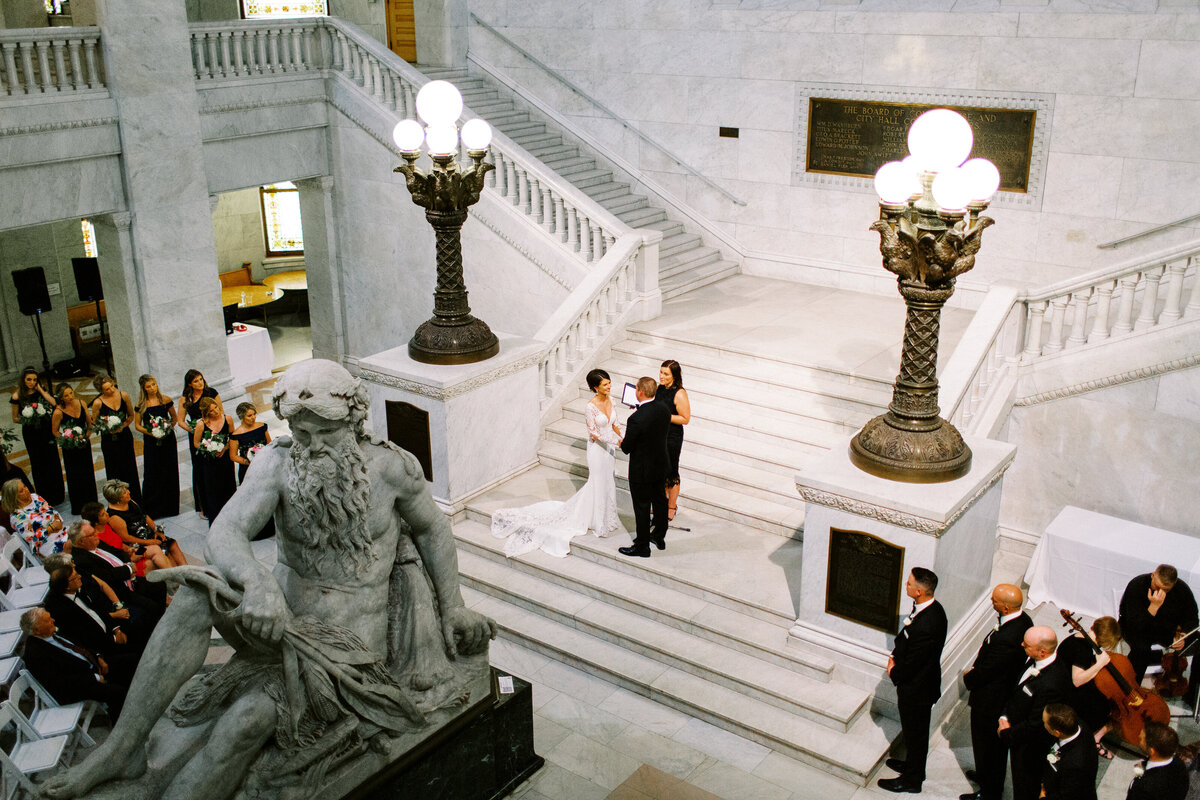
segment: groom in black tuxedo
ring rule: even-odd
[[[630,456],[628,476],[629,486],[636,522],[636,535],[632,546],[619,548],[621,555],[649,558],[651,541],[661,550],[665,549],[665,537],[668,524],[666,486],[669,463],[667,447],[667,436],[670,425],[671,411],[666,405],[653,400],[658,385],[651,377],[641,377],[636,386],[637,409],[629,418],[620,449]],[[650,522],[653,513],[653,530]]]

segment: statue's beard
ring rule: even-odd
[[[288,472],[288,500],[297,525],[288,535],[303,545],[299,550],[300,557],[307,567],[317,572],[340,572],[352,575],[360,574],[374,559],[367,522],[370,484],[365,465],[365,457],[357,441],[348,436],[332,454],[314,455],[298,443],[291,445]]]

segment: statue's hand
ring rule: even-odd
[[[240,627],[250,636],[272,643],[278,643],[282,638],[291,615],[284,597],[276,582],[269,576],[246,585],[241,606]]]
[[[482,651],[490,640],[496,638],[496,626],[494,621],[483,615],[459,605],[443,614],[442,625],[447,654],[450,659],[454,659],[457,654],[472,655]]]

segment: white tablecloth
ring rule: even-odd
[[[1115,616],[1120,597],[1129,581],[1138,575],[1150,572],[1160,564],[1172,564],[1194,592],[1200,589],[1200,539],[1068,506],[1049,525],[1036,548],[1025,576],[1029,588],[1029,603],[1032,607],[1048,601],[1088,617]]]
[[[233,381],[236,386],[259,382],[271,376],[274,364],[274,353],[268,330],[260,326],[247,325],[247,330],[227,335],[226,340]]]

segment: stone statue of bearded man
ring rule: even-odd
[[[51,797],[228,798],[239,790],[251,797],[321,796],[330,800],[356,785],[347,776],[369,774],[417,743],[488,689],[487,644],[495,635],[494,622],[464,607],[460,590],[455,545],[446,515],[434,504],[416,457],[365,434],[369,398],[362,383],[333,361],[313,360],[294,365],[276,382],[273,408],[289,425],[293,437],[281,437],[258,453],[241,487],[212,524],[206,550],[207,568],[185,567],[151,573],[182,584],[139,662],[127,706],[110,736],[82,764],[46,782],[44,792]],[[249,539],[274,517],[279,561],[272,570],[254,558]],[[199,676],[215,625],[236,653],[222,668]]]

